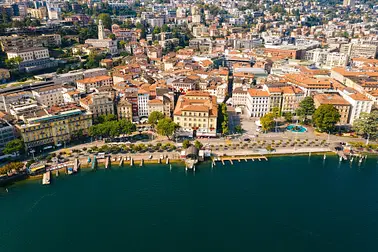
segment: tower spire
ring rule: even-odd
[[[99,19],[98,26],[98,38],[99,40],[103,40],[104,38],[104,27],[101,19]]]

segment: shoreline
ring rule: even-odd
[[[290,157],[309,156],[311,152],[311,156],[319,156],[323,155],[336,156],[338,154],[332,151],[327,148],[327,150],[316,150],[312,151],[304,150],[298,150],[295,152],[290,152],[286,150],[286,152],[256,153],[256,152],[244,154],[239,152],[234,154],[230,153],[226,155],[216,155],[209,158],[204,161],[199,162],[202,163],[214,162],[216,157],[221,158],[244,158],[260,156],[264,156],[268,158],[283,157]],[[119,166],[119,161],[112,161],[108,169],[117,168],[127,168],[138,167],[140,168],[146,165],[153,165],[160,164],[164,166],[168,165],[165,160],[161,160],[161,163],[159,163],[158,159],[143,159],[143,166],[140,165],[142,159],[136,159],[135,160],[133,156],[134,162],[133,166],[130,165],[130,161],[124,161],[122,166]],[[4,187],[14,185],[28,181],[34,181],[42,179],[43,174],[36,175],[30,175],[23,179],[15,181],[8,183],[1,184],[0,181],[0,187]],[[83,158],[79,158],[80,162],[84,161],[80,166],[78,173],[82,169],[86,171],[92,170],[91,167],[91,163],[87,163],[87,159],[82,157]],[[185,160],[177,158],[173,158],[169,160],[169,164],[182,164],[185,169]],[[105,159],[98,159],[98,167],[94,170],[98,169],[105,170]],[[61,168],[59,171],[59,176],[64,176],[68,175],[65,168]],[[378,153],[360,153],[369,156],[378,156]],[[54,169],[52,176],[54,178],[56,178]],[[118,154],[112,154],[116,156]]]

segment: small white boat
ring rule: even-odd
[[[149,159],[152,159],[153,156],[151,155],[150,154]]]

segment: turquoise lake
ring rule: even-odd
[[[224,166],[220,163],[212,169],[210,163],[204,163],[198,166],[195,173],[185,171],[182,165],[174,164],[171,171],[167,165],[148,165],[144,167],[127,167],[93,171],[85,170],[75,175],[53,178],[50,186],[42,186],[40,180],[23,182],[10,186],[8,193],[0,187],[0,252],[21,252],[124,251],[176,251],[185,252],[276,251],[305,252],[314,251],[336,252],[378,251],[378,157],[372,157],[360,164],[345,162],[340,163],[336,157],[329,157],[324,161],[321,156],[303,157],[272,157],[268,161],[242,162]]]

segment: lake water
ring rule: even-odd
[[[336,157],[328,157],[324,162],[322,157],[282,157],[272,158],[268,161],[242,162],[224,166],[219,164],[211,170],[210,163],[199,165],[196,173],[186,172],[181,165],[173,165],[172,170],[167,165],[151,165],[143,167],[114,167],[110,170],[84,171],[76,175],[55,177],[50,186],[41,186],[40,180],[23,182],[9,187],[9,193],[0,192],[0,252],[37,252],[52,251],[56,252],[79,251],[178,251],[182,252],[235,251],[307,251],[352,251],[378,251],[378,168],[377,159],[372,157],[360,165],[347,162],[339,163]]]

